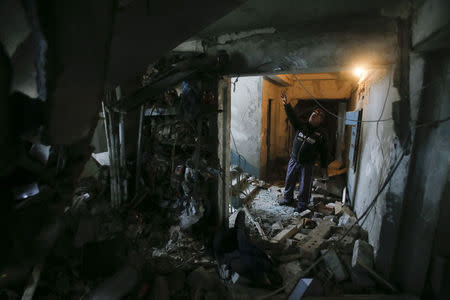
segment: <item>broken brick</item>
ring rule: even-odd
[[[326,239],[329,235],[331,231],[331,228],[333,224],[330,222],[322,222],[315,228],[314,228],[310,234],[310,236],[318,237],[318,238],[322,239]]]

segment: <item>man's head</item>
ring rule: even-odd
[[[325,113],[322,109],[318,108],[317,108],[315,109],[314,109],[310,116],[308,121],[312,126],[317,127],[324,121],[325,117]]]

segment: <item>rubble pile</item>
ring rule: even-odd
[[[356,216],[349,206],[343,204],[337,195],[343,191],[338,180],[331,179],[327,182],[315,180],[313,187],[313,192],[308,209],[300,213],[294,213],[293,208],[278,205],[278,201],[282,196],[283,188],[272,186],[266,190],[261,190],[254,199],[246,204],[250,213],[263,230],[265,239],[250,221],[248,226],[253,227],[251,234],[253,241],[278,263],[278,271],[283,278],[283,292],[285,297],[296,294],[316,296],[334,296],[346,294],[370,294],[382,291],[394,292],[396,289],[374,271],[374,255],[372,246],[368,242],[368,233],[358,225]],[[235,216],[230,216],[231,224]]]

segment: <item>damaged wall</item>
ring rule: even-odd
[[[355,110],[363,110],[362,121],[371,121],[380,119],[389,121],[373,122],[362,122],[361,127],[359,147],[359,152],[356,169],[349,168],[348,183],[350,197],[353,202],[355,211],[358,217],[364,212],[382,186],[393,165],[398,159],[402,152],[399,139],[395,133],[392,117],[392,103],[400,99],[397,88],[393,86],[393,77],[394,67],[386,71],[381,70],[376,72],[360,85],[353,97],[349,107],[356,106]],[[369,241],[374,246],[377,268],[384,275],[389,274],[391,261],[395,247],[397,231],[401,214],[404,180],[407,176],[407,164],[400,166],[391,182],[380,196],[375,206],[365,220],[363,226],[369,233]]]
[[[231,79],[232,84],[231,91],[231,164],[240,165],[243,170],[256,177],[260,176],[260,143],[261,121],[262,85],[262,77],[255,76],[253,77],[239,77],[236,82],[236,78]],[[239,160],[239,154],[241,157]]]
[[[450,147],[449,140],[450,124],[448,121],[430,126],[416,128],[415,135],[415,140],[412,151],[412,159],[408,187],[405,193],[405,209],[402,222],[401,237],[397,254],[397,269],[396,278],[404,289],[417,293],[421,292],[424,287],[427,272],[436,272],[436,268],[429,267],[430,262],[439,268],[438,259],[449,256],[448,227],[438,227],[439,223],[444,225],[449,213],[448,200],[450,161]],[[450,85],[450,57],[448,53],[438,52],[425,56],[425,69],[424,86],[430,87],[423,90],[421,102],[419,108],[416,127],[434,120],[448,119],[450,110],[450,98],[448,86]],[[446,280],[440,274],[431,283],[434,288],[441,284],[440,280]],[[447,288],[446,295],[450,295]]]

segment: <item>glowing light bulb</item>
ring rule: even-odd
[[[355,69],[353,71],[354,75],[360,78],[364,76],[366,72],[366,70],[362,67],[358,66],[360,67],[355,67]]]

